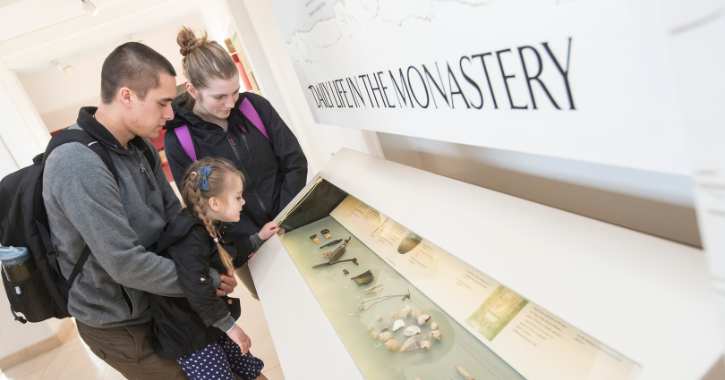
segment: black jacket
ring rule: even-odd
[[[225,333],[212,325],[230,315],[234,320],[238,319],[241,313],[239,300],[227,297],[218,297],[209,271],[212,267],[220,273],[226,272],[214,245],[200,220],[185,209],[168,224],[158,243],[158,250],[173,259],[176,266],[179,281],[186,298],[167,297],[152,295],[151,305],[154,330],[154,349],[161,357],[174,358],[194,352],[215,341]]]
[[[165,139],[165,151],[176,183],[180,188],[186,170],[192,162],[183,150],[173,130],[183,125],[188,125],[198,159],[210,157],[222,157],[234,163],[245,174],[244,195],[246,202],[239,222],[228,226],[224,237],[229,240],[244,237],[244,242],[248,243],[248,236],[257,233],[262,226],[273,219],[305,185],[307,173],[307,160],[296,138],[269,102],[264,98],[256,94],[245,92],[240,95],[236,105],[228,119],[227,131],[214,124],[206,122],[192,112],[194,100],[191,96],[185,93],[176,98],[173,103],[175,118],[166,125],[167,133]],[[245,98],[248,98],[260,116],[269,134],[269,141],[243,115],[238,107]]]

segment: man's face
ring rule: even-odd
[[[208,86],[204,88],[198,89],[190,92],[202,110],[209,115],[222,120],[226,120],[229,116],[239,96],[239,92],[240,88],[238,75],[234,75],[232,78],[224,79],[213,78],[208,81]]]
[[[130,104],[128,110],[128,125],[134,135],[150,139],[158,137],[162,129],[169,120],[173,119],[174,115],[171,104],[176,94],[176,81],[174,76],[162,72],[159,75],[159,85],[148,90],[144,99],[140,99],[136,94],[131,95],[133,100]]]

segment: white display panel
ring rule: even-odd
[[[279,24],[308,103],[318,123],[378,131],[670,173],[690,174],[690,165],[681,127],[667,45],[668,23],[660,14],[661,1],[502,0],[316,0],[293,2],[273,1]]]
[[[719,297],[723,346],[725,347],[725,141],[723,95],[725,91],[725,75],[722,68],[725,64],[725,50],[721,40],[725,32],[725,13],[722,0],[700,0],[694,1],[677,0],[668,8],[673,25],[671,40],[674,66],[677,70],[678,87],[684,115],[693,164],[698,221],[705,249],[708,253],[712,280]],[[692,70],[692,62],[697,62],[698,70]]]
[[[470,266],[441,249],[427,239],[420,239],[415,246],[404,243],[407,237],[418,235],[354,198],[348,197],[330,215],[339,222],[431,299],[448,314],[488,347],[525,378],[531,380],[635,380],[641,371],[641,366],[564,321],[530,300],[526,299],[488,275]]]
[[[713,365],[721,353],[717,319],[704,256],[701,251],[505,195],[350,151],[337,153],[321,177],[422,236],[447,252],[491,277],[552,314],[641,366],[640,379],[654,380],[699,378]],[[341,373],[355,369],[355,365],[285,251],[276,241],[265,245],[250,265],[258,287],[276,346],[280,347],[280,361],[287,376],[303,378],[307,375],[319,375],[319,365],[345,368]],[[316,339],[316,345],[324,346],[325,358],[303,350],[309,343],[309,337]]]

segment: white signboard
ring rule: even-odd
[[[690,174],[673,84],[666,41],[667,31],[656,0],[618,0],[600,1],[572,0],[306,0],[293,2],[274,0],[279,23],[309,105],[319,123],[372,130],[670,173]]]

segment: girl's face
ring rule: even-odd
[[[234,75],[232,78],[226,79],[213,78],[209,79],[207,88],[195,88],[191,85],[187,83],[187,89],[203,112],[218,119],[223,120],[228,118],[239,96],[240,87],[238,75]]]
[[[225,222],[238,222],[240,219],[240,213],[245,202],[242,196],[243,189],[243,185],[241,177],[237,175],[225,175],[224,191],[218,196],[211,197],[209,200],[209,216],[215,220]]]

